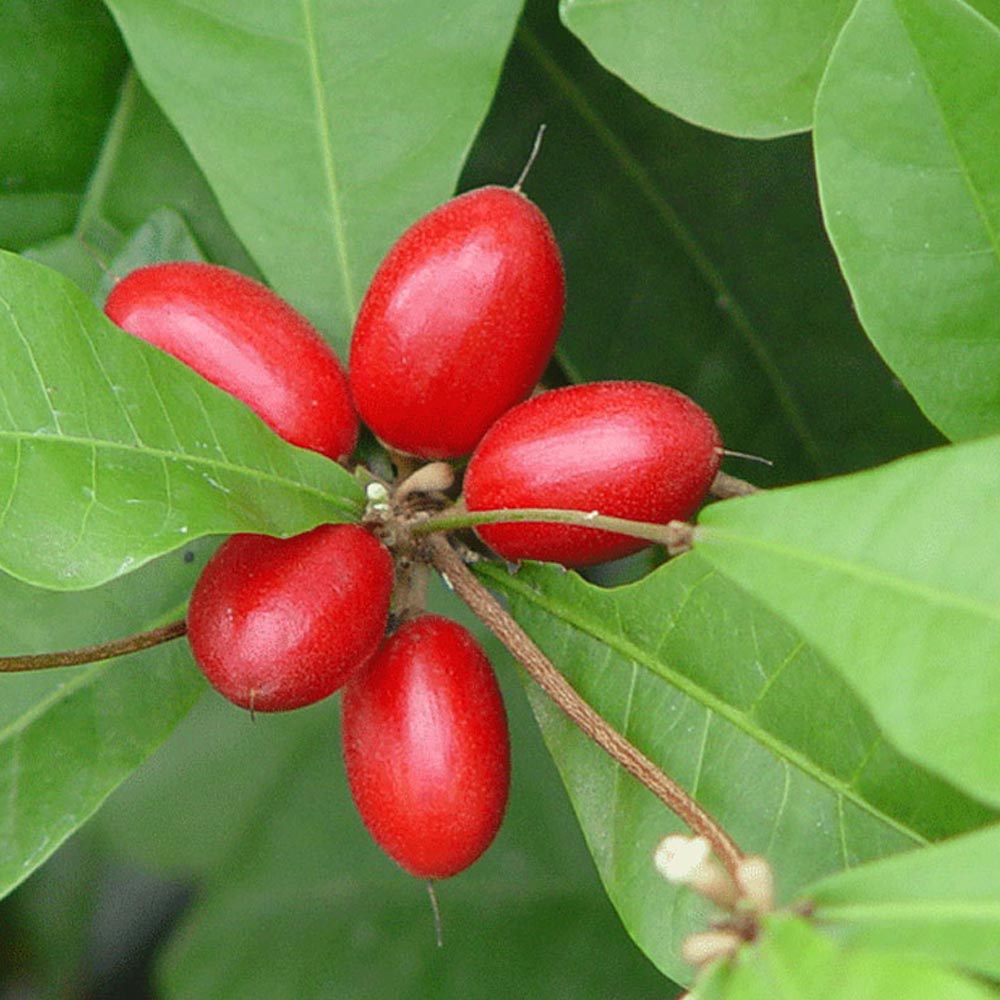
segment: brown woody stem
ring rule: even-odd
[[[478,581],[446,538],[440,535],[431,535],[425,543],[433,564],[456,593],[507,648],[542,689],[584,733],[655,795],[693,831],[707,839],[729,872],[734,873],[744,856],[727,832],[681,787],[604,719],[584,700],[494,596]]]
[[[711,495],[719,499],[725,499],[749,495],[760,492],[760,488],[747,481],[719,471],[713,481],[709,491]]]
[[[186,621],[180,620],[138,634],[100,644],[58,652],[0,657],[0,672],[18,672],[80,665],[109,659],[146,649],[184,635],[186,631]]]

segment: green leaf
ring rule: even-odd
[[[287,5],[258,0],[209,0],[195,8],[175,0],[109,0],[143,80],[181,133],[212,186],[228,218],[274,288],[308,314],[341,350],[346,347],[356,309],[376,264],[403,227],[450,192],[465,152],[489,102],[520,4],[514,0],[484,0],[447,7],[428,0],[347,6],[328,0]]]
[[[876,347],[910,390],[929,418],[951,438],[967,438],[1000,431],[1000,161],[996,154],[996,137],[1000,129],[1000,30],[959,0],[861,0],[837,43],[817,99],[816,158],[825,220],[864,325]]]
[[[0,567],[28,582],[58,589],[84,588],[103,582],[201,535],[244,531],[291,535],[325,521],[351,520],[360,513],[364,493],[347,471],[324,457],[287,445],[242,404],[169,356],[113,326],[78,289],[56,273],[14,255],[0,254],[0,470]]]
[[[28,0],[8,0],[3,5],[3,30],[0,34],[0,92],[3,96],[3,114],[0,118],[0,246],[19,250],[65,231],[90,175],[90,163],[100,148],[106,119],[114,103],[127,58],[113,21],[98,0],[48,0],[44,5]]]
[[[551,567],[526,564],[514,576],[492,566],[479,572],[508,599],[512,612],[584,698],[606,719],[694,795],[747,852],[765,854],[775,869],[780,897],[787,898],[818,876],[986,821],[993,815],[894,754],[885,744],[871,718],[829,666],[798,636],[696,556],[689,554],[628,587],[602,590]],[[606,889],[634,939],[662,970],[677,980],[685,974],[678,952],[683,936],[706,926],[711,914],[692,893],[675,889],[655,877],[651,857],[661,836],[683,828],[658,800],[624,773],[532,686],[534,710],[568,789]]]
[[[840,948],[807,923],[783,915],[768,919],[763,933],[755,943],[741,951],[734,964],[715,967],[692,993],[692,1000],[817,1000],[886,1000],[905,997],[909,1000],[989,1000],[997,995],[992,989],[936,964],[910,961],[876,951]]]
[[[813,903],[815,916],[844,943],[892,950],[955,964],[1000,980],[1000,827],[994,826],[931,847],[870,864],[827,878],[802,893]]]
[[[0,827],[0,893],[8,892],[48,858],[65,839],[89,819],[112,790],[163,741],[204,689],[184,643],[174,641],[124,658],[75,668],[0,676],[0,794],[5,804]],[[4,656],[87,645],[115,638],[178,616],[201,565],[177,553],[158,561],[121,580],[85,593],[66,594],[39,590],[0,575],[0,595],[5,609],[0,634]]]
[[[160,208],[153,212],[145,222],[131,233],[109,265],[103,276],[95,295],[96,304],[102,305],[114,284],[133,270],[153,263],[175,261],[204,261],[204,257],[194,236],[181,215],[171,208]]]
[[[105,278],[101,263],[89,247],[78,236],[71,234],[58,237],[30,247],[23,252],[24,257],[59,272],[80,288],[89,293],[94,293],[100,289]]]
[[[68,232],[73,226],[79,203],[78,195],[59,192],[25,193],[0,194],[0,246],[14,250],[22,250]]]
[[[670,4],[650,0],[560,0],[562,18],[604,66],[621,77],[644,96],[668,111],[707,129],[755,138],[770,138],[810,128],[814,96],[830,50],[840,28],[853,5],[852,0],[801,0],[792,4],[778,0],[740,0],[708,13],[697,0],[674,0]]]
[[[254,277],[259,277],[258,271],[227,223],[207,182],[179,136],[132,70],[127,78],[114,114],[108,125],[106,145],[102,151],[103,185],[89,191],[86,210],[92,218],[105,220],[122,232],[130,232],[146,224],[158,209],[169,207],[181,215],[210,261],[227,265]]]
[[[1000,584],[994,543],[1000,512],[995,472],[1000,459],[1000,437],[941,448],[860,474],[712,505],[701,513],[694,550],[775,611],[831,661],[861,697],[892,742],[907,755],[986,801],[1000,804],[1000,759],[994,749],[1000,721],[1000,690],[993,675],[1000,656]]]
[[[410,880],[409,886],[372,886],[359,879],[327,879],[309,887],[274,887],[231,893],[211,901],[180,928],[170,947],[161,979],[164,998],[237,997],[252,1000],[367,1000],[375,996],[405,1000],[492,1000],[497,997],[572,997],[576,1000],[604,1000],[617,995],[658,1000],[666,994],[667,984],[649,968],[636,967],[611,911],[590,893],[554,890],[538,900],[512,892],[488,896],[445,883],[436,889],[443,906],[443,949],[436,948],[425,886]]]
[[[496,100],[461,181],[465,188],[518,176],[525,145],[541,120],[549,124],[541,151],[524,188],[549,216],[563,253],[567,276],[567,315],[557,354],[571,381],[617,378],[649,379],[684,390],[713,415],[728,447],[773,459],[774,469],[742,466],[731,470],[767,484],[792,482],[878,463],[941,441],[882,362],[858,323],[818,211],[811,145],[802,135],[767,143],[723,137],[689,125],[653,107],[605,71],[558,21],[553,3],[528,3]]]

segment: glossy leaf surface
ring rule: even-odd
[[[67,837],[88,820],[112,790],[173,730],[204,688],[182,639],[113,661],[66,669],[0,676],[0,793],[5,803],[0,844],[0,891],[6,893],[46,860]],[[181,616],[187,594],[201,566],[177,552],[123,579],[80,595],[38,590],[0,575],[4,614],[0,630],[3,656],[49,651],[106,641]]]
[[[804,896],[815,903],[817,918],[842,941],[853,945],[877,947],[959,965],[995,979],[1000,979],[1000,872],[995,861],[1000,854],[1000,827],[993,826],[931,847],[867,865],[831,877],[805,890]]]
[[[900,758],[885,744],[872,720],[831,668],[802,638],[694,554],[672,562],[635,585],[603,590],[549,567],[526,564],[517,574],[483,569],[483,577],[508,598],[513,613],[589,703],[699,800],[747,852],[766,854],[776,873],[780,898],[786,899],[820,874],[917,845],[989,819],[990,813]],[[651,856],[660,837],[682,828],[661,803],[618,768],[539,694],[532,704],[568,789],[605,886],[633,937],[662,970],[678,979],[686,974],[676,952],[685,933],[704,927],[709,914],[691,893],[676,891],[655,876]]]
[[[229,220],[275,289],[304,311],[342,351],[346,346],[356,307],[378,260],[406,224],[449,194],[460,163],[492,92],[519,5],[511,0],[479,0],[448,10],[433,2],[348,5],[328,0],[289,5],[256,0],[209,0],[195,7],[172,0],[110,0],[109,5],[118,20],[142,78],[184,138],[212,186]]]
[[[995,471],[1000,458],[1000,437],[930,451],[865,473],[718,504],[702,511],[694,550],[784,618],[844,676],[876,717],[889,739],[906,754],[987,801],[1000,804],[1000,759],[994,749],[1000,718],[1000,693],[992,668],[1000,659],[1000,584],[994,547],[984,542],[996,528],[1000,515]]]
[[[937,964],[908,961],[897,956],[871,950],[839,948],[819,931],[802,921],[780,916],[770,920],[759,940],[742,952],[733,964],[715,968],[692,994],[693,1000],[815,1000],[818,996],[834,1000],[858,1000],[862,998],[907,998],[911,1000],[988,1000],[996,995],[990,987]]]
[[[178,362],[112,326],[76,288],[54,272],[9,254],[0,258],[0,338],[4,374],[0,414],[3,532],[0,541],[0,563],[8,572],[37,585],[66,589],[94,586],[201,535],[246,530],[280,534],[304,530],[322,521],[350,520],[360,511],[361,490],[343,469],[325,458],[287,446],[246,408]]]
[[[29,0],[9,0],[3,4],[3,30],[0,34],[0,89],[3,111],[0,127],[0,247],[18,250],[70,230],[89,177],[91,162],[99,153],[107,118],[113,108],[128,59],[112,20],[98,0],[52,0],[41,5]]]
[[[624,0],[613,4],[598,0],[561,0],[562,18],[603,64],[660,107],[707,129],[762,139],[810,128],[813,100],[830,49],[843,22],[853,6],[851,0],[809,0],[790,4],[779,0],[741,0],[708,10],[695,0],[664,3],[653,0]]]
[[[868,335],[932,421],[949,437],[962,439],[1000,431],[1000,165],[995,138],[1000,130],[1000,29],[958,0],[861,0],[835,48],[817,101],[816,162],[826,223]]]

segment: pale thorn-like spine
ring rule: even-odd
[[[740,892],[732,878],[712,853],[711,846],[705,837],[673,834],[665,837],[659,842],[654,853],[654,865],[663,878],[674,884],[687,886],[724,909],[732,911],[740,900]]]

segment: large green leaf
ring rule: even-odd
[[[173,0],[109,0],[142,77],[183,136],[216,193],[228,218],[273,286],[309,315],[342,350],[347,344],[354,313],[377,262],[406,224],[449,194],[462,160],[489,102],[520,4],[515,0],[486,0],[447,6],[428,0],[357,5],[321,0],[291,5],[259,0],[204,0],[195,6]]]
[[[118,660],[68,669],[0,676],[0,790],[4,803],[0,844],[0,893],[7,893],[47,859],[66,838],[87,821],[112,790],[164,740],[204,688],[183,641],[175,641]],[[4,610],[0,631],[3,655],[12,655],[76,647],[115,638],[182,614],[184,601],[205,559],[193,550],[169,555],[127,577],[86,593],[61,593],[39,590],[0,575],[0,589]]]
[[[145,224],[157,210],[167,206],[181,215],[194,234],[205,256],[212,261],[230,266],[255,277],[259,277],[254,265],[226,222],[212,191],[182,140],[140,82],[133,70],[125,84],[107,133],[109,140],[102,152],[103,185],[88,192],[87,212],[93,217],[104,219],[120,232],[130,232]]]
[[[863,699],[891,741],[912,758],[987,801],[1000,804],[1000,757],[996,752],[996,735],[1000,726],[1000,690],[995,675],[1000,655],[1000,576],[996,568],[996,542],[1000,511],[996,472],[1000,457],[1000,437],[941,448],[868,472],[709,506],[701,515],[694,550],[772,608],[830,660]]]
[[[811,127],[814,96],[830,50],[840,28],[853,5],[853,0],[809,0],[789,3],[784,0],[739,0],[708,10],[696,0],[674,0],[668,4],[656,0],[561,0],[562,18],[606,67],[624,78],[635,89],[661,107],[705,128],[756,138],[775,137]]]
[[[320,522],[349,520],[358,515],[363,497],[359,486],[344,469],[322,456],[287,445],[243,405],[167,355],[118,329],[99,313],[82,292],[57,273],[13,255],[0,254],[0,446],[2,533],[0,537],[0,567],[26,581],[59,589],[83,588],[105,581],[201,535],[247,530],[282,534],[305,530]]]
[[[525,565],[514,575],[492,567],[480,572],[509,599],[511,610],[589,703],[699,800],[747,852],[766,854],[775,868],[780,896],[786,898],[819,875],[913,846],[990,819],[991,814],[892,753],[869,716],[830,667],[797,635],[695,555],[688,555],[628,587],[602,590],[551,567]],[[539,694],[532,700],[547,742],[562,773],[606,887],[631,934],[658,966],[676,979],[685,974],[678,956],[679,941],[690,931],[705,928],[709,915],[692,893],[677,891],[653,875],[652,853],[660,837],[681,827],[664,806],[602,753]]]
[[[0,116],[0,246],[18,250],[69,229],[78,203],[89,178],[91,161],[96,157],[103,138],[106,119],[115,101],[127,59],[114,23],[98,0],[49,0],[41,5],[33,0],[6,0],[2,7],[3,29],[0,33],[0,92],[3,112]]]
[[[813,902],[815,916],[841,940],[854,945],[884,948],[960,965],[1000,980],[1000,827],[994,826],[938,845],[863,866],[831,877],[805,890],[804,896]]]
[[[733,964],[716,967],[692,993],[692,1000],[814,1000],[821,997],[827,1000],[987,1000],[997,995],[991,988],[937,964],[910,961],[874,950],[840,948],[808,923],[785,916],[777,916],[768,921],[763,932],[753,945],[744,949]]]
[[[910,390],[930,419],[951,438],[965,438],[1000,431],[1000,163],[996,141],[1000,128],[1000,29],[958,0],[861,0],[838,42],[818,96],[816,119],[816,161],[826,222],[864,324],[874,344]]]
[[[550,218],[563,252],[567,275],[567,315],[557,354],[571,380],[643,378],[674,386],[691,395],[715,417],[728,447],[772,458],[775,468],[730,469],[765,483],[787,483],[873,464],[940,441],[883,363],[857,322],[819,215],[810,143],[801,135],[769,143],[732,139],[698,129],[659,111],[601,68],[560,22],[550,0],[528,3],[495,103],[462,180],[462,186],[511,182],[520,169],[521,151],[540,121],[548,124],[542,151],[524,186]]]

